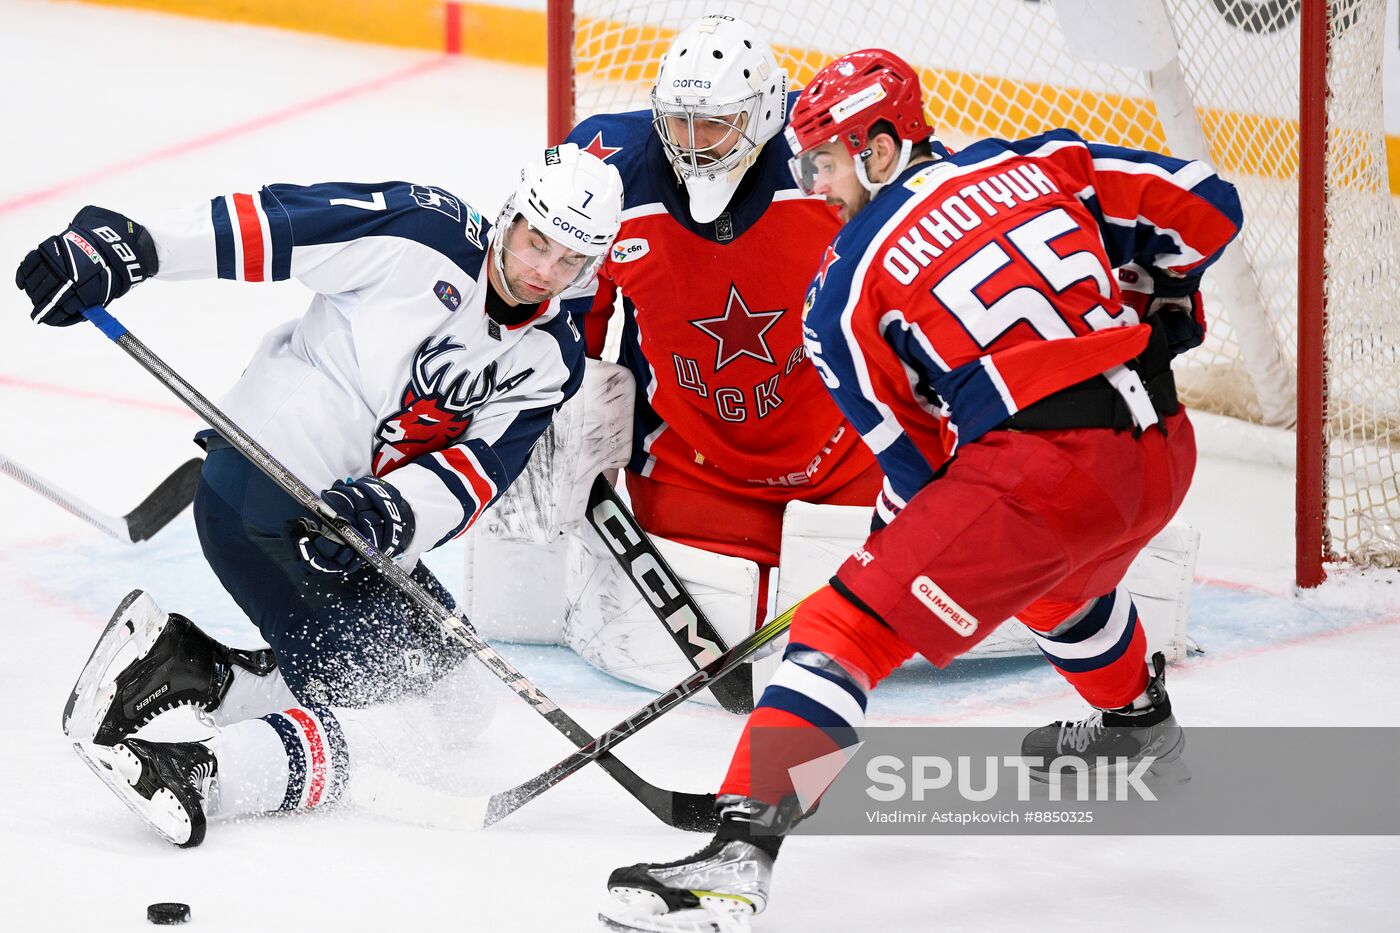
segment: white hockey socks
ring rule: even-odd
[[[333,802],[341,796],[349,775],[349,751],[337,717],[329,709],[293,706],[281,711],[231,724],[208,744],[218,760],[218,815],[225,816],[287,810],[309,809]]]
[[[235,668],[228,690],[218,707],[208,714],[216,727],[222,729],[234,723],[258,717],[277,711],[299,706],[300,702],[287,686],[280,671],[275,669],[263,677],[242,668]]]

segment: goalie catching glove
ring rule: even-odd
[[[1159,316],[1172,358],[1198,346],[1203,342],[1206,330],[1203,302],[1199,289],[1200,276],[1176,276],[1162,270],[1130,263],[1117,271],[1124,304],[1132,307],[1144,322],[1154,316]]]
[[[396,488],[382,479],[370,476],[354,480],[339,480],[321,494],[322,500],[344,519],[377,550],[388,559],[404,553],[416,529],[413,511]],[[326,530],[303,519],[292,522],[288,527],[287,537],[295,555],[314,572],[344,575],[359,570],[367,563],[354,549]]]
[[[26,293],[33,306],[31,318],[37,322],[57,326],[68,326],[83,319],[82,312],[91,307],[107,304],[126,294],[136,284],[154,275],[158,267],[156,248],[146,229],[120,214],[93,206],[82,208],[64,233],[48,238],[27,254],[16,272],[16,286]]]

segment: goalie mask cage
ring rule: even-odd
[[[1000,0],[885,0],[875,3],[834,0],[769,0],[739,4],[698,0],[549,0],[550,137],[560,141],[575,122],[593,113],[646,108],[658,61],[680,29],[711,11],[743,17],[766,35],[797,88],[828,60],[853,49],[878,45],[898,52],[919,70],[934,132],[954,148],[983,136],[1022,137],[1065,125],[1090,139],[1206,159],[1239,188],[1246,213],[1242,236],[1205,279],[1210,330],[1205,344],[1175,362],[1182,398],[1190,407],[1296,432],[1297,581],[1305,587],[1322,582],[1326,560],[1373,567],[1400,567],[1400,288],[1396,206],[1391,197],[1382,111],[1382,63],[1386,0],[1151,0],[1170,21],[1168,60],[1148,63],[1149,71],[1107,63],[1114,55],[1076,55],[1072,10],[1129,0],[1057,0]]]

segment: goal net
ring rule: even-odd
[[[552,73],[552,133],[594,112],[645,108],[658,60],[680,28],[713,11],[743,17],[767,35],[797,88],[831,58],[856,48],[879,46],[895,50],[919,69],[935,133],[953,147],[984,136],[1021,137],[1064,125],[1091,139],[1207,159],[1240,189],[1247,219],[1237,249],[1207,277],[1208,341],[1175,364],[1182,396],[1189,406],[1284,429],[1296,428],[1300,321],[1322,309],[1299,310],[1300,17],[1304,4],[1327,2],[1325,191],[1320,191],[1327,229],[1323,262],[1326,324],[1317,421],[1298,430],[1320,432],[1325,469],[1316,491],[1299,496],[1325,515],[1322,538],[1310,545],[1317,560],[1336,558],[1367,566],[1400,566],[1400,255],[1396,208],[1391,196],[1381,109],[1385,0],[1162,0],[1174,56],[1145,70],[1111,63],[1113,49],[1086,58],[1069,8],[1090,6],[1085,0],[1060,0],[1062,16],[1050,0],[884,0],[771,0],[737,3],[686,0],[551,0],[552,27],[573,35]]]

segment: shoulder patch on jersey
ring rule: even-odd
[[[610,250],[610,260],[615,263],[625,263],[640,259],[649,253],[650,248],[649,241],[645,238],[629,238],[622,240],[616,241]]]
[[[434,287],[434,292],[441,303],[454,313],[461,305],[461,294],[455,286],[445,281],[438,281]]]
[[[482,236],[483,218],[480,212],[470,205],[466,205],[466,211],[465,234],[467,239],[475,248],[482,249]]]
[[[598,130],[588,144],[581,150],[593,155],[603,161],[607,161],[611,156],[621,151],[622,146],[608,146],[603,139],[603,132]]]
[[[439,212],[459,223],[462,221],[461,204],[456,198],[441,189],[429,186],[413,185],[411,191],[412,195],[420,207],[431,209]]]

